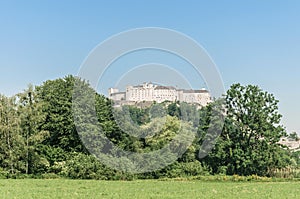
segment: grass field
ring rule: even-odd
[[[137,198],[218,198],[288,198],[300,198],[300,182],[214,182],[192,181],[159,181],[155,180],[133,181],[104,181],[82,180],[72,180],[60,179],[48,180],[26,179],[14,180],[11,179],[7,180],[0,180],[0,199],[27,198],[25,199],[34,198],[81,198],[87,199],[94,198],[126,198],[130,199]]]

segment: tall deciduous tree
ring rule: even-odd
[[[83,151],[84,148],[78,135],[73,121],[72,106],[72,98],[75,79],[73,76],[68,76],[62,79],[50,80],[45,82],[40,86],[36,88],[37,92],[37,99],[43,102],[43,111],[46,116],[45,121],[41,127],[41,129],[50,132],[50,137],[46,140],[45,144],[48,144],[53,147],[59,147],[67,151]]]
[[[23,92],[18,94],[18,109],[20,120],[21,133],[24,138],[25,142],[25,172],[26,174],[31,173],[37,170],[36,166],[37,167],[41,165],[41,162],[47,162],[41,158],[37,153],[36,149],[37,145],[42,143],[48,136],[48,132],[40,129],[41,126],[45,120],[45,115],[42,111],[43,102],[38,102],[36,99],[36,94],[33,86],[29,85],[28,89]]]
[[[16,101],[15,97],[11,97],[11,98],[0,95],[0,165],[9,171],[9,173],[14,174],[21,171],[23,168],[21,160],[22,155],[24,146],[24,141],[20,133],[20,121],[17,112],[17,108]]]
[[[227,92],[225,99],[226,105],[226,117],[223,131],[216,145],[216,147],[212,152],[209,157],[206,158],[212,166],[216,173],[220,168],[226,168],[227,174],[233,174],[248,175],[253,174],[266,175],[268,170],[269,169],[284,166],[286,162],[285,155],[278,142],[281,137],[286,135],[286,131],[280,123],[281,116],[278,111],[278,100],[275,99],[273,95],[263,91],[257,86],[247,85],[249,86],[243,86],[239,84],[233,84]]]

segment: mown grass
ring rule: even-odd
[[[148,180],[126,181],[103,181],[87,180],[45,179],[4,179],[0,181],[0,198],[4,199],[23,198],[81,198],[89,199],[92,198],[131,198],[205,198],[288,198],[300,198],[300,182],[213,182],[197,180],[187,181],[170,181]]]

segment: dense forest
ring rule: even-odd
[[[30,86],[23,92],[11,97],[0,95],[0,178],[15,178],[23,176],[36,177],[50,176],[78,179],[147,179],[171,177],[182,177],[204,175],[249,175],[272,176],[276,169],[296,168],[300,167],[299,153],[293,152],[278,143],[280,138],[288,135],[285,129],[280,122],[281,116],[278,112],[278,102],[273,95],[260,89],[259,87],[250,85],[244,86],[237,84],[232,85],[222,99],[216,99],[208,105],[200,108],[195,105],[176,102],[153,103],[149,106],[122,106],[117,109],[113,108],[113,102],[104,96],[96,93],[88,83],[71,76],[54,80],[49,80],[38,86]],[[178,129],[183,127],[194,134],[192,142],[180,157],[165,167],[153,171],[137,173],[128,172],[110,167],[100,161],[98,155],[104,152],[116,157],[118,152],[111,147],[112,143],[123,150],[141,154],[161,149],[179,133]],[[213,146],[210,150],[201,146],[210,139]],[[221,128],[220,136],[210,133],[214,128]],[[224,117],[221,122],[215,117],[216,106],[220,112],[218,116]],[[152,136],[136,136],[141,134],[140,129],[147,129],[144,131]],[[88,126],[85,121],[93,121],[98,124]],[[167,161],[169,157],[161,157],[160,162]],[[144,167],[154,166],[149,161]],[[129,162],[125,167],[135,167]],[[208,152],[207,156],[198,155],[204,152]],[[75,121],[81,121],[81,125],[75,125]],[[124,117],[130,115],[130,122]],[[93,108],[85,101],[93,103]],[[74,105],[74,98],[78,99]],[[74,93],[75,84],[77,89]],[[161,124],[161,128],[156,127]]]

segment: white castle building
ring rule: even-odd
[[[110,88],[108,92],[109,94],[109,98],[115,101],[139,102],[148,101],[155,101],[159,103],[166,101],[177,101],[198,104],[202,106],[206,106],[210,102],[212,101],[210,94],[206,89],[197,90],[193,90],[177,89],[171,86],[165,86],[157,85],[150,83],[143,83],[145,84],[134,86],[128,85],[125,92],[119,92],[119,90],[115,88]]]

